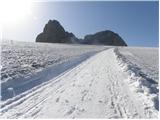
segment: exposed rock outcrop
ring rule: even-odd
[[[104,31],[98,32],[92,35],[87,35],[85,36],[83,41],[84,41],[85,44],[101,44],[105,45],[120,46],[127,46],[127,45],[121,37],[117,34],[111,31],[108,30]]]
[[[72,33],[67,32],[57,20],[49,20],[47,24],[45,26],[43,32],[38,35],[36,39],[36,42],[40,42],[55,43],[71,43],[88,44],[100,44],[104,45],[121,46],[127,46],[127,45],[124,41],[118,34],[108,30],[104,31],[98,32],[92,35],[87,35],[83,38],[85,39],[79,39]]]
[[[40,42],[55,43],[73,43],[73,41],[77,39],[73,33],[66,32],[59,22],[55,20],[49,20],[47,24],[45,26],[43,32],[38,35],[36,39],[36,42]]]

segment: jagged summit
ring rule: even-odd
[[[127,45],[124,41],[118,34],[113,32],[109,30],[102,31],[91,35],[87,35],[83,38],[85,39],[79,39],[72,33],[67,32],[60,23],[56,20],[49,20],[47,24],[45,26],[42,33],[39,34],[36,39],[36,42],[40,42],[55,43],[71,43],[88,44],[101,44],[105,45],[120,46],[127,46]]]
[[[47,24],[45,26],[42,33],[39,34],[36,39],[36,42],[40,42],[55,43],[72,43],[76,38],[73,33],[70,33],[66,31],[65,30],[60,23],[56,20],[49,20]]]
[[[50,33],[55,32],[60,32],[64,33],[65,31],[61,24],[56,20],[49,20],[47,24],[45,26],[43,32],[45,33],[47,33],[52,32]]]

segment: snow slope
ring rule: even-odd
[[[132,64],[136,65],[137,69],[138,67],[140,72],[141,71],[142,76],[147,78],[151,80],[153,80],[153,82],[158,83],[159,81],[159,74],[158,76],[159,71],[157,70],[159,70],[159,66],[158,61],[159,63],[159,57],[158,48],[148,48],[142,47],[144,48],[132,47],[126,48],[128,47],[120,49],[119,48],[120,53],[124,56],[131,62],[132,62]]]
[[[148,81],[148,77],[144,77],[140,74],[138,65],[134,64],[136,60],[129,59],[128,54],[132,54],[132,50],[127,53],[127,56],[124,52],[126,48],[110,48],[112,49],[105,50],[87,59],[77,66],[67,70],[61,74],[48,81],[22,93],[12,98],[1,103],[1,117],[4,118],[158,118],[158,112],[157,105],[159,104],[158,95],[159,94],[157,85],[158,83]],[[153,60],[152,63],[156,66]],[[50,74],[54,74],[51,71]],[[147,53],[144,54],[147,56]],[[153,89],[155,90],[153,93]],[[157,76],[154,77],[157,78]]]
[[[47,81],[63,72],[68,69],[70,69],[94,54],[101,50],[106,49],[106,47],[100,46],[90,46],[86,45],[84,46],[78,45],[56,44],[47,44],[35,43],[19,42],[7,41],[3,41],[1,46],[2,48],[2,53],[1,57],[2,61],[1,78],[2,84],[2,100],[6,100],[10,98],[28,90],[46,81]],[[46,73],[49,73],[47,72],[51,72],[55,74],[49,74],[46,78]],[[45,70],[45,75],[44,73]]]

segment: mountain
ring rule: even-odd
[[[76,40],[77,39],[73,33],[70,33],[66,31],[65,30],[60,23],[56,20],[49,20],[47,24],[45,26],[43,32],[38,35],[36,39],[36,42],[40,42],[55,43],[73,43],[75,39]]]
[[[90,44],[96,44],[94,45],[99,44],[109,45],[116,46],[127,46],[127,45],[121,37],[117,34],[109,30],[104,31],[98,32],[92,35],[87,35],[85,36],[83,41],[85,42],[83,43]]]
[[[47,24],[45,26],[43,32],[38,35],[36,39],[36,42],[40,42],[55,43],[71,43],[88,44],[92,44],[96,45],[97,44],[105,45],[118,46],[127,46],[127,44],[125,42],[118,34],[113,32],[109,30],[98,32],[92,35],[87,35],[83,38],[85,39],[79,39],[72,33],[67,32],[57,20],[49,20]]]

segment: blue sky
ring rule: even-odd
[[[145,1],[143,2],[138,1],[128,2],[107,1],[99,2],[93,1],[95,2],[37,2],[33,4],[32,11],[32,16],[31,16],[15,25],[5,26],[3,30],[3,37],[6,38],[17,40],[34,42],[37,35],[38,34],[43,31],[43,26],[47,23],[49,19],[54,19],[58,20],[67,31],[72,32],[79,38],[83,38],[87,34],[92,34],[99,31],[106,30],[111,30],[119,34],[126,42],[130,46],[139,46],[158,47],[158,33],[159,35],[158,26],[158,2]]]

